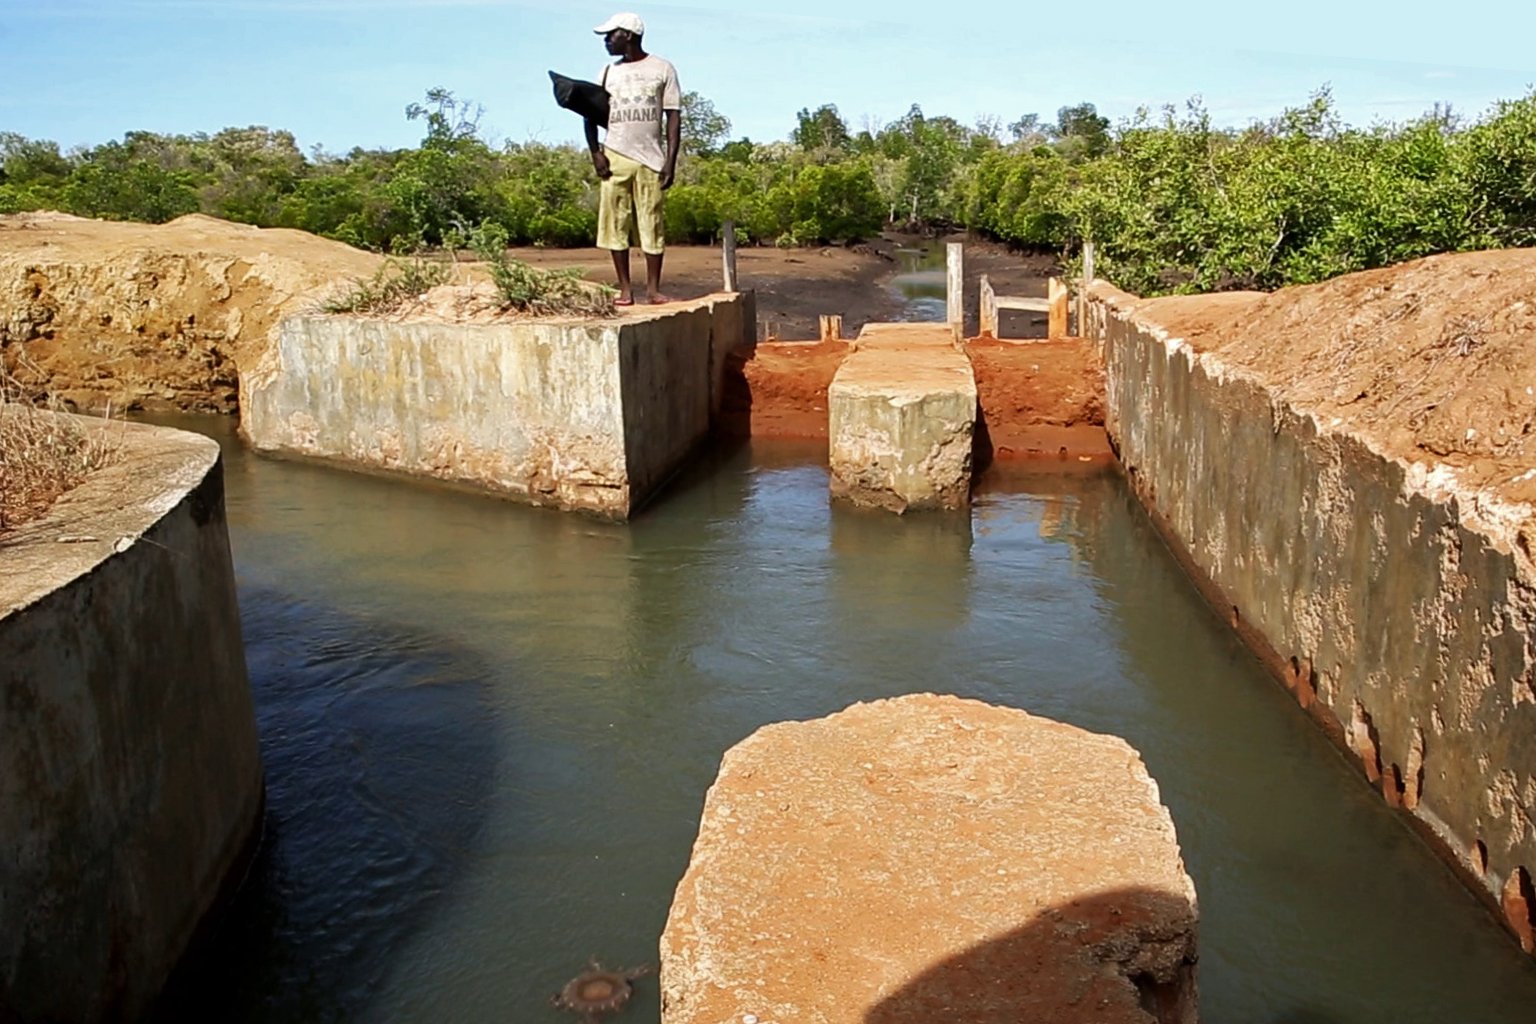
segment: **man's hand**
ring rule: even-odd
[[[599,179],[605,180],[611,177],[612,173],[609,160],[604,151],[600,150],[594,150],[591,155],[596,173]]]
[[[659,183],[662,190],[668,190],[673,185],[675,177],[675,168],[667,164],[662,170],[659,175]]]

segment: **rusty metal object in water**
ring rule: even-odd
[[[588,968],[576,976],[550,999],[553,1006],[581,1014],[584,1022],[597,1022],[601,1015],[616,1013],[623,1009],[634,994],[633,981],[650,973],[654,968],[648,965],[627,969],[605,969],[595,958],[590,960]]]

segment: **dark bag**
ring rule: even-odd
[[[607,127],[609,115],[609,97],[605,88],[598,84],[574,79],[549,71],[557,104],[602,127]]]

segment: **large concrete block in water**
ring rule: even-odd
[[[911,509],[964,507],[969,501],[977,391],[969,359],[955,344],[946,324],[869,324],[863,329],[855,349],[839,367],[828,390],[831,485],[833,494],[861,504],[903,512]]]
[[[915,695],[850,707],[822,720],[769,725],[728,751],[706,799],[699,834],[661,939],[662,1024],[934,1024],[939,1021],[969,1024],[1192,1024],[1196,1019],[1196,893],[1182,863],[1171,818],[1136,751],[1122,741],[1020,712],[948,696]]]
[[[726,351],[741,344],[755,328],[749,295],[721,295],[603,320],[545,319],[462,325],[430,320],[396,321],[349,316],[303,316],[282,321],[277,346],[241,380],[242,431],[259,450],[326,459],[362,468],[411,473],[464,484],[533,503],[621,518],[629,516],[677,470],[708,434]]]
[[[219,447],[212,440],[172,430],[99,421],[123,457],[64,496],[44,518],[25,524],[0,542],[0,1021],[98,1022],[137,1019],[165,981],[205,916],[242,874],[259,833],[264,786],[226,529]]]

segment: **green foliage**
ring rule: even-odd
[[[815,153],[834,154],[846,152],[850,144],[850,134],[846,123],[840,115],[835,104],[826,104],[813,111],[802,109],[797,113],[797,124],[791,134],[791,141],[802,150]]]
[[[583,149],[532,144],[510,147],[500,156],[498,177],[487,216],[498,221],[508,232],[511,244],[522,245],[532,244],[571,247],[591,244],[595,236],[597,216],[597,189],[590,159]]]
[[[1099,157],[1109,150],[1111,144],[1110,121],[1098,114],[1095,105],[1090,102],[1059,108],[1056,126],[1047,133],[1057,144],[1058,148],[1067,159],[1077,161]]]
[[[957,220],[955,199],[950,190],[958,169],[969,148],[971,132],[950,117],[927,118],[918,105],[913,105],[906,116],[885,133],[891,135],[890,150],[897,150],[906,162],[899,190],[903,200],[909,203],[908,220],[913,226],[926,222],[953,222]]]
[[[151,158],[134,156],[131,147],[110,143],[93,151],[74,171],[59,193],[66,212],[92,217],[160,223],[200,210],[194,175],[187,171],[171,169]]]
[[[868,165],[860,162],[808,166],[793,177],[775,185],[766,198],[766,210],[775,225],[788,226],[779,232],[779,241],[789,245],[822,244],[839,240],[856,240],[877,233],[884,222],[884,212],[878,199],[874,180]]]
[[[473,229],[464,240],[484,264],[503,302],[511,308],[540,315],[576,314],[581,315],[614,315],[614,290],[584,282],[581,269],[544,271],[507,255],[508,236],[505,228],[493,222],[487,222]]]
[[[408,260],[388,259],[370,279],[355,278],[346,291],[322,303],[322,310],[328,313],[387,312],[395,310],[408,301],[424,294],[432,288],[447,282],[451,273],[447,264],[414,258]]]
[[[277,226],[281,221],[284,199],[297,188],[306,170],[306,161],[292,134],[286,131],[273,131],[261,125],[241,129],[227,128],[204,142],[200,139],[193,145],[201,184],[199,190],[200,209],[218,217],[261,226]]]
[[[667,234],[672,241],[714,242],[730,220],[741,242],[784,245],[837,242],[866,237],[893,223],[919,229],[964,227],[1014,244],[1073,253],[1086,239],[1096,242],[1103,273],[1143,293],[1278,287],[1440,252],[1536,243],[1536,93],[1502,104],[1470,124],[1439,108],[1412,122],[1361,129],[1344,126],[1325,90],[1301,106],[1241,130],[1217,128],[1200,104],[1139,114],[1114,126],[1089,102],[1061,108],[1051,124],[1027,113],[1008,123],[984,117],[973,128],[914,106],[891,124],[868,123],[854,134],[834,104],[801,109],[788,141],[728,140],[730,121],[695,92],[684,97],[684,156],[667,203]],[[480,135],[481,108],[438,87],[404,112],[426,130],[415,148],[303,154],[290,133],[259,126],[176,136],[142,132],[66,155],[53,143],[0,132],[0,213],[53,208],[86,215],[158,222],[197,211],[248,223],[298,228],[374,250],[397,253],[450,243],[468,224],[501,231],[509,245],[587,246],[595,237],[598,185],[587,152],[573,145],[512,144],[493,148]]]
[[[61,183],[69,176],[73,166],[60,154],[57,144],[49,141],[29,140],[14,132],[0,132],[0,183],[18,184]]]
[[[1018,153],[995,151],[982,157],[971,177],[961,218],[974,229],[1027,247],[1058,248],[1068,236],[1069,222],[1062,208],[1070,182],[1067,163],[1052,149],[1042,147]]]
[[[1470,198],[1470,230],[1491,246],[1525,246],[1536,244],[1536,91],[1520,100],[1500,103],[1491,117],[1462,134],[1456,141],[1455,166]]]
[[[428,134],[422,142],[423,147],[451,151],[473,146],[478,141],[478,126],[484,108],[467,100],[458,101],[452,92],[436,86],[426,92],[426,104],[411,103],[405,108],[407,120],[425,120]]]
[[[731,120],[718,112],[712,102],[696,92],[687,92],[682,97],[681,119],[682,153],[689,156],[710,156],[715,154],[730,136]]]
[[[1464,131],[1442,110],[1405,124],[1360,130],[1343,125],[1326,90],[1306,104],[1243,131],[1217,131],[1199,103],[1154,117],[1145,111],[1110,133],[1105,151],[1093,157],[1059,139],[1051,147],[1016,145],[978,161],[965,201],[965,220],[975,228],[1017,244],[1071,248],[1090,238],[1098,245],[1100,271],[1126,288],[1147,294],[1238,288],[1275,288],[1447,251],[1536,242],[1536,98],[1501,105],[1492,116]],[[1052,135],[1070,126],[1078,139],[1093,136],[1091,110],[1065,108]],[[1036,121],[1024,118],[1017,125],[1021,139],[1035,130]]]

